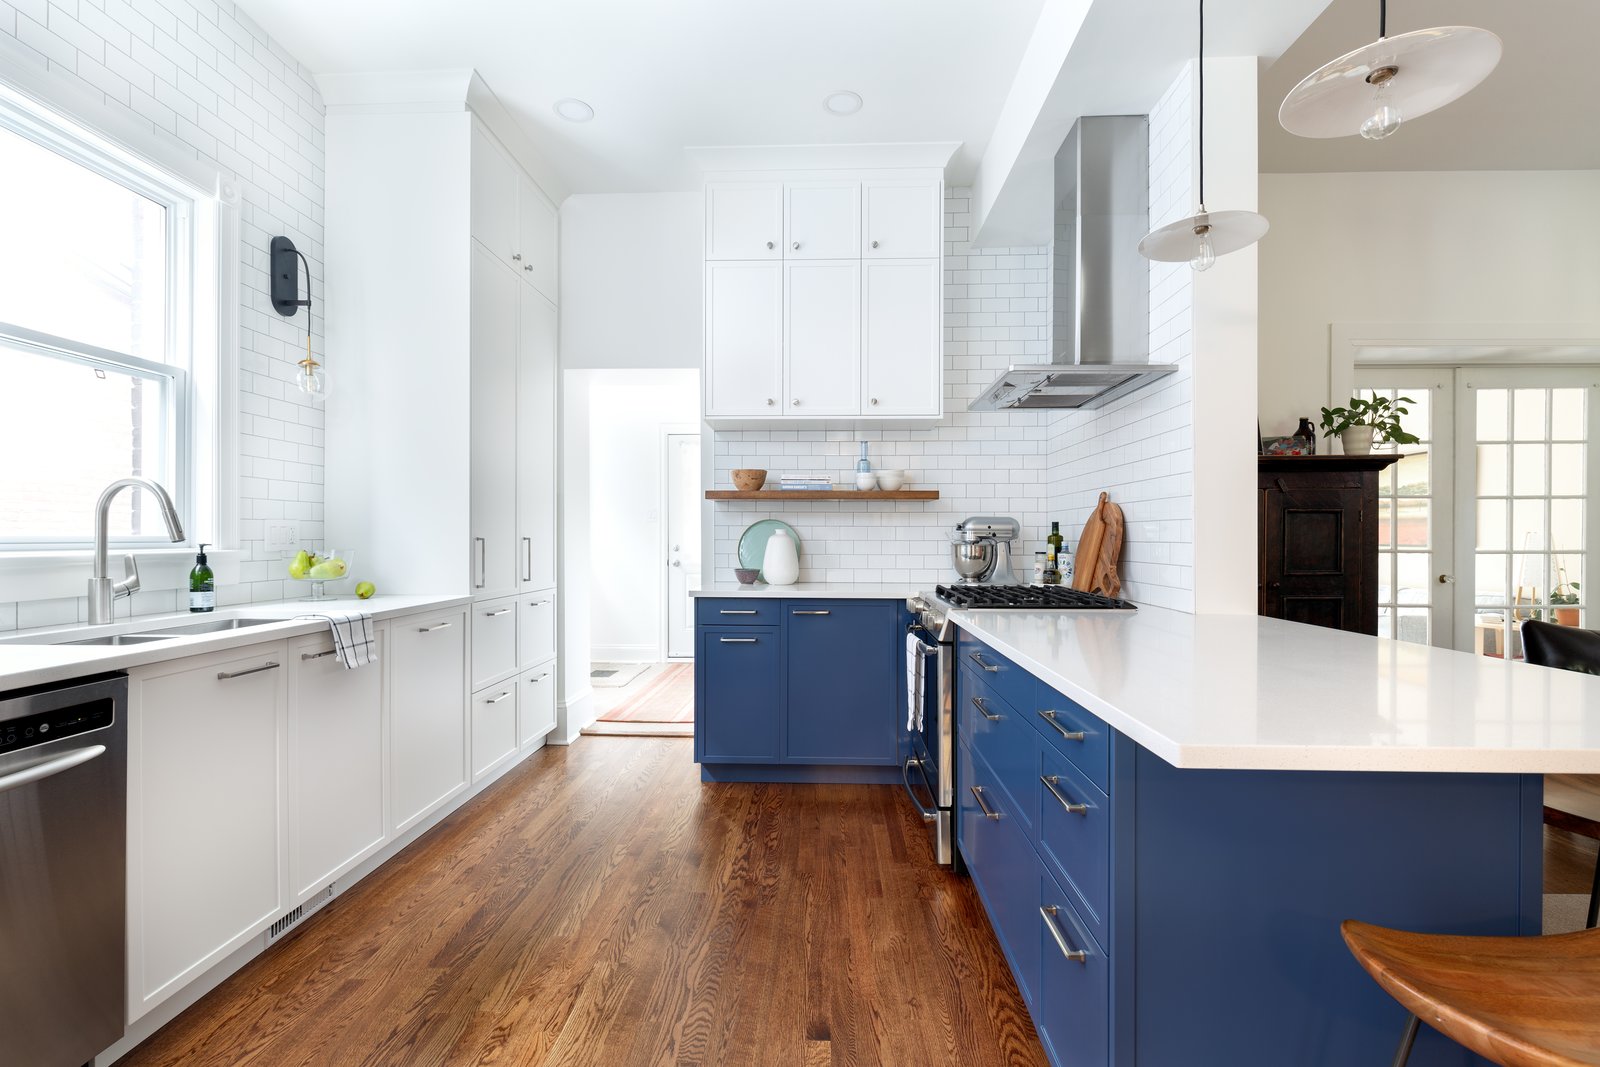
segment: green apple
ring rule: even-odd
[[[292,578],[301,579],[305,578],[313,565],[312,558],[308,552],[301,549],[288,566],[288,573]]]
[[[356,596],[360,599],[367,599],[371,597],[375,594],[375,587],[373,583],[369,581],[363,581],[358,583],[355,589]]]

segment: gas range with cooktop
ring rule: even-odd
[[[939,585],[934,596],[955,609],[967,610],[1013,609],[1028,610],[1079,610],[1084,609],[1115,610],[1135,610],[1135,605],[1125,600],[1058,586],[986,585]]]

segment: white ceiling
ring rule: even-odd
[[[949,173],[953,182],[970,181],[1042,8],[1040,0],[677,0],[240,0],[239,6],[315,74],[474,67],[574,192],[614,192],[698,188],[699,172],[683,149],[692,146],[961,141]],[[860,113],[841,119],[823,110],[822,99],[833,89],[856,90],[866,101]],[[551,111],[555,100],[579,97],[595,107],[595,119],[582,125],[561,120]]]
[[[1283,97],[1300,79],[1327,61],[1375,40],[1378,22],[1378,0],[1335,0],[1262,76],[1260,99],[1260,167],[1263,172],[1322,172],[1403,170],[1600,169],[1600,65],[1593,52],[1600,33],[1600,3],[1595,0],[1402,0],[1389,6],[1390,36],[1435,25],[1474,25],[1494,31],[1504,40],[1505,52],[1497,69],[1473,92],[1440,110],[1404,123],[1398,132],[1382,142],[1367,142],[1357,137],[1322,140],[1294,137],[1280,127],[1276,114]]]

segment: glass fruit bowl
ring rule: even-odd
[[[353,552],[329,548],[324,550],[303,549],[286,556],[286,576],[289,580],[310,584],[310,596],[302,599],[320,600],[328,597],[326,587],[350,581],[353,576]]]

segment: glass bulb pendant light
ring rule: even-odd
[[[1280,124],[1291,134],[1312,138],[1336,138],[1358,133],[1367,140],[1380,140],[1395,134],[1404,119],[1416,118],[1453,102],[1481,83],[1498,64],[1503,50],[1502,39],[1488,30],[1467,26],[1446,26],[1414,31],[1391,38],[1387,36],[1387,0],[1379,0],[1379,40],[1335,59],[1308,75],[1284,98],[1279,113]]]
[[[1187,262],[1195,272],[1209,270],[1218,256],[1237,251],[1259,241],[1268,232],[1269,222],[1258,213],[1238,210],[1211,212],[1205,206],[1204,187],[1205,169],[1204,146],[1204,0],[1199,0],[1198,77],[1198,177],[1199,207],[1197,213],[1153,230],[1140,241],[1138,251],[1148,259],[1163,262]]]
[[[306,357],[297,362],[299,369],[296,375],[296,387],[316,403],[325,400],[329,389],[328,374],[326,370],[313,356],[311,346],[311,336],[308,330],[306,341]]]

